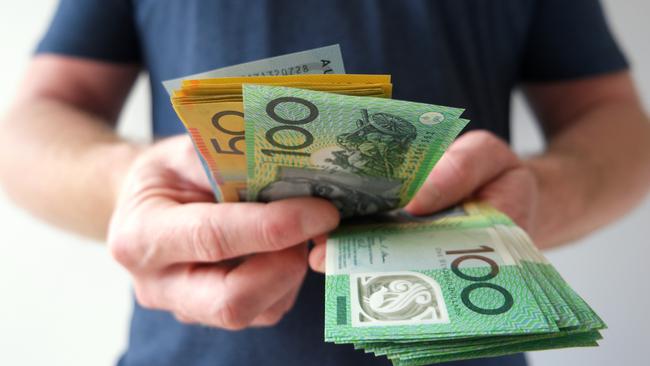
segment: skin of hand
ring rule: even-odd
[[[143,151],[132,165],[123,184],[109,228],[108,245],[112,254],[132,275],[135,294],[140,304],[147,308],[166,310],[173,313],[179,321],[235,330],[251,326],[270,326],[276,324],[293,305],[307,270],[307,240],[330,231],[338,225],[339,215],[334,206],[323,200],[312,198],[297,198],[268,203],[215,203],[209,183],[188,137],[184,136],[164,140]]]
[[[172,311],[179,320],[229,329],[269,325],[277,322],[293,303],[307,267],[307,248],[304,242],[312,237],[332,230],[339,221],[338,211],[327,202],[311,198],[293,199],[269,204],[251,203],[215,204],[209,184],[188,137],[171,138],[148,146],[138,146],[117,136],[114,130],[117,117],[139,70],[139,65],[109,63],[54,55],[37,55],[32,62],[12,107],[0,123],[0,185],[13,201],[33,214],[61,228],[108,242],[110,252],[131,273],[137,300],[145,307]]]
[[[537,246],[543,249],[564,244],[588,234],[628,212],[647,194],[650,182],[650,122],[641,105],[628,71],[583,79],[525,86],[524,91],[541,122],[548,142],[545,151],[538,156],[521,160],[504,141],[487,131],[472,131],[461,136],[453,143],[434,168],[421,188],[405,209],[414,215],[426,215],[469,199],[481,200],[491,204],[508,215],[530,234]],[[310,265],[315,271],[324,272],[325,237],[319,237],[309,256]]]
[[[414,215],[426,215],[443,209],[469,198],[487,202],[507,214],[520,226],[529,232],[534,231],[535,214],[539,195],[537,183],[534,174],[512,151],[505,141],[486,131],[471,131],[459,137],[449,148],[435,166],[425,182],[405,210]],[[325,244],[325,236],[320,236],[315,241],[315,245],[310,254],[310,267],[319,272],[324,272]]]

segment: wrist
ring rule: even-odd
[[[573,157],[564,155],[547,153],[543,155],[524,161],[525,166],[532,172],[537,184],[539,197],[534,214],[535,240],[538,246],[546,248],[563,244],[571,240],[577,239],[581,230],[577,230],[576,225],[587,209],[591,193],[590,184],[586,184],[585,180],[590,181],[586,177],[585,166]]]

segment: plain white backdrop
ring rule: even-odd
[[[14,206],[0,192],[0,365],[42,365],[61,366],[113,365],[127,341],[131,301],[128,276],[117,264],[113,263],[103,245],[59,231],[39,222]],[[536,352],[528,355],[533,365],[648,365],[647,349],[650,345],[650,286],[648,282],[650,275],[650,198],[623,220],[571,246],[549,252],[548,256],[568,281],[610,325],[599,348]],[[1,2],[0,7],[0,81],[0,113],[4,113],[22,76],[34,46],[47,24],[57,0],[31,0],[18,2]],[[643,0],[614,1],[606,0],[605,4],[610,17],[610,23],[632,62],[637,83],[646,106],[650,103],[650,26],[646,17],[650,10],[650,2]],[[148,87],[144,76],[139,82],[122,117],[120,131],[131,139],[148,140],[150,123]],[[534,123],[520,96],[516,94],[513,108],[514,146],[521,154],[530,154],[540,150],[543,145]]]

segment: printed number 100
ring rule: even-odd
[[[314,141],[313,135],[307,130],[301,126],[311,123],[318,117],[319,113],[318,108],[312,103],[304,99],[295,97],[280,97],[269,102],[266,107],[266,112],[268,116],[280,125],[270,128],[265,135],[267,141],[273,146],[279,149],[262,149],[261,152],[268,156],[273,156],[278,154],[310,157],[309,153],[298,151],[309,147]],[[309,114],[305,117],[298,120],[285,119],[277,114],[276,107],[283,103],[296,103],[308,108]],[[304,141],[296,145],[291,145],[278,140],[276,136],[278,132],[288,132],[302,135]]]
[[[451,270],[457,276],[463,279],[474,282],[464,288],[461,292],[461,299],[464,305],[471,310],[477,313],[487,315],[496,315],[504,313],[511,309],[514,303],[513,295],[506,289],[501,286],[492,283],[484,282],[494,278],[499,274],[499,265],[493,260],[477,253],[483,253],[494,252],[494,248],[484,245],[477,249],[445,251],[446,255],[453,255],[464,254],[454,259],[451,265]],[[471,300],[470,296],[473,291],[483,288],[492,289],[500,292],[504,299],[503,305],[497,308],[485,308],[478,306]],[[460,270],[460,265],[464,260],[473,259],[482,261],[486,263],[490,266],[490,272],[483,276],[475,276],[465,273]]]

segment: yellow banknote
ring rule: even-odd
[[[302,75],[298,76],[252,77],[234,77],[183,81],[181,88],[174,91],[171,98],[173,107],[185,126],[210,173],[217,187],[219,200],[230,202],[245,200],[247,175],[244,134],[244,114],[242,98],[242,84],[280,85],[347,95],[381,97],[390,98],[392,94],[392,86],[389,75]]]

